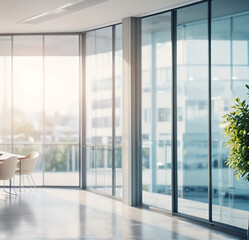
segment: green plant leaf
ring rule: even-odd
[[[238,97],[234,98],[235,104],[231,107],[232,111],[222,117],[225,121],[222,122],[220,126],[224,128],[223,132],[228,140],[224,146],[230,148],[230,155],[226,161],[226,165],[230,168],[234,168],[234,173],[238,180],[242,177],[245,181],[249,181],[249,106],[246,102],[246,100],[242,100]],[[249,85],[245,85],[248,91],[249,93]]]

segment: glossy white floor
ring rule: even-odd
[[[0,194],[0,239],[21,239],[25,240],[34,239],[128,239],[162,239],[166,240],[171,239],[236,239],[235,237],[222,233],[173,217],[154,212],[144,209],[133,208],[122,204],[121,202],[85,191],[62,189],[45,189],[41,188],[36,191],[25,190],[16,197],[6,198],[2,192]]]

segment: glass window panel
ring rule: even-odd
[[[9,144],[0,144],[0,147],[1,151],[10,152],[12,151],[11,145]]]
[[[0,120],[1,118],[0,125],[0,138],[1,150],[3,151],[7,151],[11,149],[9,149],[9,145],[11,142],[11,54],[12,56],[11,49],[11,37],[7,36],[6,37],[2,36],[1,38],[0,36],[0,87],[1,85],[0,92]]]
[[[93,111],[95,110],[94,105],[96,101],[94,99],[94,92],[98,90],[95,86],[95,69],[96,63],[95,59],[96,47],[95,43],[96,39],[96,31],[91,31],[86,34],[86,92],[85,90],[86,98],[86,105],[85,103],[86,108],[85,112],[89,114],[86,115],[86,142],[87,146],[86,148],[87,170],[87,189],[94,189],[96,185],[96,171],[95,162],[94,147],[93,149],[94,142],[95,132],[92,126]]]
[[[171,64],[171,13],[164,13],[158,15],[142,19],[142,112],[144,113],[142,119],[142,162],[143,170],[142,174],[143,194],[143,203],[149,205],[164,209],[171,210]]]
[[[66,167],[69,162],[73,165],[79,163],[72,157],[75,153],[77,156],[77,151],[70,148],[72,144],[76,146],[79,142],[79,37],[76,35],[59,35],[55,36],[44,36],[44,70],[45,88],[44,92],[45,110],[45,144],[55,144],[52,148],[46,147],[47,152],[50,148],[52,152],[49,158],[45,156],[45,185],[67,185],[72,184],[78,186],[79,184],[79,177],[78,166],[72,167]],[[53,175],[56,176],[59,171],[61,175],[64,170],[64,181],[60,182],[57,178],[50,177]],[[54,166],[53,163],[58,163],[58,166]],[[46,156],[50,153],[45,153]]]
[[[14,126],[13,124],[14,134],[14,143],[27,143],[42,142],[43,126],[43,61],[43,45],[42,36],[14,36],[13,39],[13,101],[14,107],[13,112]]]
[[[46,144],[44,148],[44,160],[45,158],[44,168],[45,172],[44,185],[49,186],[49,185],[56,186],[79,186],[79,144],[58,144],[54,144]]]
[[[43,135],[43,38],[40,34],[36,36],[14,36],[13,39],[13,130],[14,152],[19,154],[26,155],[32,151],[38,151],[40,155],[36,169],[34,173],[34,179],[37,185],[43,185],[42,148],[38,145],[42,143]]]
[[[212,68],[212,81],[223,80],[229,80],[230,78],[231,71],[231,67],[226,65],[220,66],[221,65],[216,65],[214,64]]]
[[[249,68],[248,64],[247,66],[239,66],[234,64],[232,68],[232,76],[233,74],[232,79],[234,81],[245,80],[249,79]],[[231,79],[231,76],[230,77]]]
[[[87,117],[86,121],[87,149],[87,183],[89,188],[94,188],[96,191],[107,194],[112,195],[112,126],[112,70],[112,27],[108,27],[96,31],[88,32],[86,36],[86,107]],[[100,103],[97,108],[93,106],[97,103],[96,102]]]
[[[249,187],[249,183],[242,180],[238,181],[234,174],[233,169],[229,169],[225,164],[229,154],[229,149],[225,147],[226,140],[221,124],[223,121],[222,116],[232,111],[231,106],[234,105],[234,99],[237,95],[240,99],[244,99],[248,102],[247,90],[244,84],[249,84],[248,57],[249,32],[248,28],[249,20],[249,2],[242,0],[235,1],[227,0],[217,0],[212,2],[212,45],[212,172],[213,220],[238,227],[248,229],[248,216],[249,206],[248,201],[249,195],[248,191]]]
[[[78,142],[79,136],[79,93],[78,89],[79,83],[79,53],[78,36],[45,36],[45,80],[45,101],[46,123],[45,127],[46,133],[46,142]]]
[[[58,167],[49,169],[49,164],[46,165],[46,171],[61,171],[60,164],[70,163],[66,170],[73,174],[69,176],[78,175],[72,179],[67,178],[67,184],[79,185],[79,166],[78,155],[79,133],[79,35],[53,36],[31,35],[19,36],[13,36],[13,44],[11,36],[0,36],[0,81],[1,85],[0,106],[1,109],[0,114],[2,120],[0,126],[0,141],[1,149],[9,152],[13,151],[20,154],[25,155],[32,151],[38,151],[40,155],[37,167],[34,173],[34,178],[37,185],[44,185],[44,176],[43,149],[42,145],[43,141],[54,144],[52,151],[59,154],[52,154],[56,159],[47,158],[49,162],[58,163]],[[59,182],[50,180],[47,185],[60,185]],[[11,137],[12,111],[13,113],[13,135]],[[63,158],[66,152],[71,152],[66,160]],[[71,150],[64,150],[60,145],[70,147]],[[44,102],[47,116],[44,122]],[[13,96],[13,109],[11,109],[11,100]],[[46,131],[46,136],[43,135],[44,126]],[[14,141],[13,148],[11,144],[12,137]],[[12,71],[13,73],[13,86],[11,86],[12,82]],[[43,39],[45,39],[45,49],[44,43]],[[44,51],[46,56],[43,55]]]
[[[222,39],[226,39],[229,40],[230,36],[227,32],[224,31],[224,26],[230,29],[230,21],[226,19],[217,19],[216,21],[215,19],[215,24],[212,24],[212,33],[216,36],[212,41],[211,56],[212,54],[212,63],[217,65],[222,63],[224,65],[230,65],[231,60],[231,56],[230,45],[229,41],[222,41]],[[224,54],[221,55],[217,54],[214,53],[221,50]]]
[[[122,53],[122,25],[117,25],[115,28],[115,48],[116,46],[115,53],[115,106],[115,117],[116,121],[115,132],[115,156],[116,178],[116,196],[122,198],[122,189],[123,181],[122,176],[123,178],[122,167],[122,96],[122,66],[123,62]]]
[[[177,51],[179,51],[177,61],[177,107],[178,111],[177,115],[177,137],[178,147],[177,151],[178,165],[178,211],[182,213],[208,219],[208,39],[207,12],[207,3],[202,3],[177,10]]]

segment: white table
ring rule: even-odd
[[[0,151],[0,161],[3,161],[9,158],[9,157],[16,156],[19,160],[25,157],[26,156],[15,154],[14,154],[6,152]]]
[[[0,162],[7,160],[9,157],[16,156],[19,161],[20,165],[20,169],[19,182],[19,186],[21,192],[21,167],[22,161],[21,161],[24,157],[25,159],[25,156],[11,153],[0,151]],[[11,182],[10,183],[11,185]]]

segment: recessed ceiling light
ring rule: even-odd
[[[33,24],[40,23],[46,21],[63,16],[74,12],[85,8],[91,7],[91,6],[99,4],[109,0],[78,0],[75,2],[68,3],[62,6],[57,8],[50,11],[47,11],[31,17],[25,19],[20,21],[19,23],[24,24]]]

